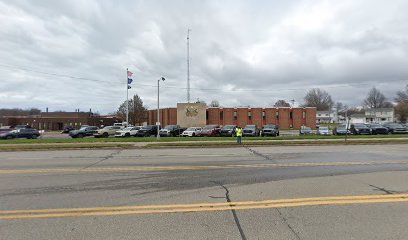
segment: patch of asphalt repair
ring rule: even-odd
[[[242,240],[247,240],[247,239],[241,225],[235,209],[231,209],[235,223],[238,229]],[[217,182],[212,182],[220,186],[225,190],[225,198],[227,202],[230,203],[232,202],[229,193],[229,189],[222,184],[223,183]],[[218,197],[208,196],[211,198],[224,198],[224,197]],[[235,205],[231,204],[229,206],[231,207]]]
[[[104,157],[101,158],[103,159],[96,161],[96,162],[86,166],[80,169],[79,171],[81,171],[85,169],[89,168],[98,164],[104,161],[108,160],[112,158],[116,155],[120,154],[123,150],[118,150],[114,152],[113,152],[108,155]]]

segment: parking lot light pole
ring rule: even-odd
[[[157,123],[156,121],[157,129],[157,139],[161,138],[160,137],[159,133],[160,123],[160,118],[159,101],[159,91],[160,81],[165,81],[165,78],[164,77],[160,77],[162,78],[158,79],[157,92]]]

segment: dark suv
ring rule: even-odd
[[[139,130],[136,134],[135,136],[138,137],[143,137],[156,136],[157,134],[157,125],[146,125],[148,126],[144,126],[141,128]],[[160,127],[159,128],[160,130]]]
[[[86,136],[93,136],[93,134],[97,132],[98,128],[95,126],[85,126],[87,127],[82,127],[78,130],[73,130],[69,132],[69,136],[73,138],[82,138]]]
[[[236,131],[236,127],[238,126],[235,125],[226,125],[223,127],[222,128],[220,132],[220,136],[225,136],[230,137],[235,136]]]
[[[373,135],[376,134],[388,134],[388,129],[385,127],[379,124],[369,124],[368,126],[371,130],[371,132]]]
[[[357,124],[351,124],[350,128],[350,132],[355,135],[370,135],[371,133],[371,129],[369,127],[364,124],[360,124],[356,123]]]
[[[18,128],[20,129],[8,130],[0,130],[0,138],[8,139],[17,138],[37,139],[40,135],[39,131],[37,129],[31,128]]]
[[[183,128],[182,128],[178,125],[168,125],[159,131],[160,136],[165,137],[173,137],[178,136],[185,130],[187,129]]]
[[[243,136],[251,136],[256,137],[254,136],[259,136],[260,132],[259,128],[255,125],[246,125],[244,129],[243,130]]]
[[[261,132],[261,136],[275,136],[273,137],[279,136],[279,129],[277,125],[271,124],[267,124],[269,125],[264,125]]]

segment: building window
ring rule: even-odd
[[[250,110],[248,113],[248,120],[252,120],[252,114]]]
[[[279,119],[279,112],[276,112],[276,118]]]
[[[220,120],[223,120],[223,111],[221,111],[220,114]]]
[[[206,112],[206,120],[210,119],[209,118],[209,114],[207,110]]]
[[[303,119],[307,118],[306,117],[306,112],[303,112]]]
[[[265,120],[266,120],[266,112],[264,110],[262,113],[262,119]]]
[[[237,111],[234,111],[234,120],[237,120]]]

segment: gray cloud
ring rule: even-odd
[[[156,106],[156,80],[163,75],[167,79],[161,86],[161,106],[170,107],[186,100],[186,30],[191,27],[191,95],[193,100],[198,98],[209,102],[216,98],[224,106],[250,105],[255,106],[269,106],[279,99],[294,99],[300,103],[308,88],[317,87],[327,90],[335,100],[358,106],[371,87],[377,86],[391,99],[408,81],[408,30],[407,1],[397,0],[390,4],[386,1],[293,1],[134,1],[35,1],[0,1],[0,107],[49,107],[53,110],[93,109],[104,113],[113,112],[126,96],[126,67],[134,72],[135,83],[129,94],[138,94],[150,108]],[[87,78],[83,79],[63,77],[59,75]]]

